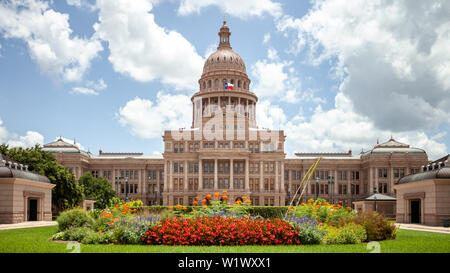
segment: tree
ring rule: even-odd
[[[8,157],[25,165],[28,165],[28,170],[48,177],[52,184],[57,185],[53,188],[52,195],[52,203],[60,210],[71,208],[80,204],[84,199],[82,188],[79,184],[74,175],[69,173],[67,169],[58,163],[55,157],[51,154],[42,150],[42,149],[38,144],[32,148],[23,149],[22,147],[16,148],[9,148],[8,145],[2,144],[0,147],[0,153]]]
[[[106,178],[102,177],[96,178],[89,172],[85,172],[79,179],[79,183],[81,187],[82,185],[84,196],[92,198],[96,201],[95,206],[97,208],[103,209],[107,206],[112,198],[116,196],[116,192],[113,190],[111,185]]]

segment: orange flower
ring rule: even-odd
[[[339,204],[342,204],[342,201],[339,201]]]
[[[211,199],[212,196],[209,194],[207,196],[206,194],[206,199]]]
[[[205,204],[205,205],[202,206],[205,208],[209,207]]]
[[[179,209],[183,208],[181,207],[183,206],[179,204],[178,203],[176,207]]]
[[[100,229],[99,232],[100,233],[104,232]]]
[[[199,200],[200,198],[201,197],[197,196],[196,195],[195,200]]]
[[[351,209],[350,207],[346,207],[346,208],[349,212]]]
[[[169,206],[169,209],[172,210],[175,208],[173,206]]]
[[[246,196],[242,196],[242,199],[245,200],[248,198]]]
[[[206,204],[208,202],[206,201],[208,200],[204,199],[202,201],[203,204]]]
[[[219,197],[221,195],[219,194],[221,193],[218,192],[214,193],[215,198],[216,197]]]
[[[328,216],[332,216],[332,213],[328,213]]]
[[[126,215],[127,214],[125,210],[124,212],[121,213],[124,215]]]
[[[311,199],[307,201],[310,203],[312,203],[315,202]]]
[[[222,193],[224,194],[222,195],[227,195],[228,192],[225,190],[224,189]]]
[[[251,201],[252,200],[248,199],[244,201],[247,203],[251,203]]]
[[[194,206],[198,205],[198,203],[199,202],[195,201],[193,203]]]
[[[183,210],[186,211],[188,209],[185,207],[183,207]]]
[[[224,196],[222,196],[223,201],[224,200],[228,200],[228,198],[225,194]]]
[[[292,206],[289,206],[288,210],[291,211],[293,210]]]

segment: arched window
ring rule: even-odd
[[[212,82],[210,79],[208,82],[208,88],[211,88],[212,86]]]
[[[223,79],[223,85],[224,89],[226,89],[226,85],[227,81],[226,79]]]
[[[215,81],[215,88],[218,88],[219,86],[219,81],[217,78]]]
[[[224,62],[226,62],[226,57],[224,57]]]
[[[234,81],[235,80],[231,79],[231,84],[234,85]]]
[[[203,82],[203,89],[206,89],[206,82]]]
[[[244,84],[243,88],[246,89],[247,89],[247,83],[245,81]]]
[[[241,86],[241,82],[242,81],[238,80],[238,88],[242,87]]]
[[[233,60],[233,57],[230,57],[230,62],[234,61]]]
[[[217,62],[220,62],[220,58],[218,56],[217,58]]]

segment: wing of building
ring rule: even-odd
[[[92,172],[94,176],[102,176],[108,179],[122,199],[127,193],[123,177],[127,178],[130,199],[142,199],[147,205],[160,204],[168,205],[181,204],[186,205],[191,204],[196,196],[204,197],[204,195],[227,189],[230,203],[242,196],[248,196],[254,205],[285,205],[291,201],[309,167],[322,155],[322,159],[316,171],[317,178],[306,189],[303,200],[317,196],[334,201],[342,201],[348,204],[353,200],[360,200],[372,194],[375,187],[379,193],[394,196],[393,182],[408,174],[419,172],[420,168],[429,162],[425,151],[391,139],[384,143],[375,145],[373,150],[353,156],[351,150],[347,153],[305,153],[286,156],[284,150],[285,132],[259,128],[256,123],[256,105],[259,99],[250,89],[250,82],[243,59],[233,51],[230,42],[230,31],[225,21],[219,32],[219,47],[206,59],[199,83],[199,91],[192,95],[192,123],[190,128],[165,131],[163,136],[164,150],[163,155],[145,155],[141,153],[105,153],[100,151],[98,155],[80,150],[76,145],[65,142],[61,138],[54,142],[44,145],[44,150],[53,153],[61,164],[67,167],[77,178],[86,172]]]

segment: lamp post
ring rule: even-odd
[[[128,197],[129,187],[128,180],[128,176],[126,176],[125,179],[125,193],[126,195],[125,202],[128,202]]]
[[[319,184],[319,178],[317,175],[315,182],[316,182],[315,195],[316,195],[315,197],[316,201],[318,198]]]
[[[118,195],[119,194],[118,189],[119,181],[119,177],[117,176],[115,176],[115,182],[116,194]]]
[[[376,198],[377,188],[375,187],[373,188],[374,196],[374,211],[377,211],[376,201],[377,199]]]

